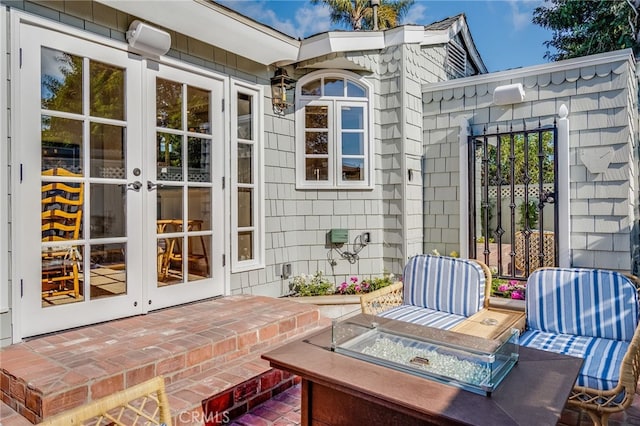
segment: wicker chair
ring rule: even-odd
[[[399,282],[367,294],[362,295],[360,299],[362,312],[366,314],[378,315],[404,304],[410,304],[411,294],[404,294],[407,290],[402,282]],[[410,270],[415,267],[413,260],[420,258],[419,262],[421,263],[425,260],[428,262],[439,262],[444,261],[451,264],[450,266],[464,268],[471,263],[477,267],[479,265],[484,275],[484,292],[481,296],[483,300],[482,304],[482,308],[488,308],[491,289],[491,273],[488,267],[482,262],[472,259],[468,260],[426,255],[420,255],[411,259],[405,268],[404,275],[405,280],[410,279]],[[434,284],[430,278],[434,278],[427,273],[425,276],[421,276],[419,282],[414,282],[413,286],[426,287]],[[470,306],[477,302],[470,301]],[[472,309],[478,309],[478,304]],[[471,315],[476,312],[470,312]],[[463,297],[467,295],[459,295]]]
[[[107,424],[117,426],[154,425],[171,426],[171,416],[167,395],[165,391],[164,379],[161,375],[152,379],[90,403],[67,411],[45,420],[39,425],[51,426],[74,425],[84,424],[99,425]]]
[[[398,282],[369,293],[366,293],[360,296],[361,307],[363,313],[368,314],[376,315],[394,307],[401,305],[403,298],[403,282]]]
[[[632,405],[640,372],[640,336],[638,292],[640,283],[637,277],[615,272],[595,269],[541,268],[530,276],[527,285],[527,330],[520,339],[520,345],[582,357],[585,361],[579,377],[568,400],[567,405],[585,410],[595,425],[607,425],[611,413],[621,412]],[[561,311],[554,310],[555,306],[563,306]],[[548,316],[550,309],[558,314]]]
[[[608,418],[611,414],[623,411],[630,407],[633,402],[635,394],[640,371],[640,327],[638,327],[625,354],[620,367],[620,378],[616,387],[610,390],[604,391],[599,390],[582,386],[574,386],[571,394],[568,400],[568,405],[584,409],[588,414],[596,426],[606,426],[608,423]]]

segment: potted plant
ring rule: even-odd
[[[524,202],[519,205],[519,219],[518,224],[521,230],[528,229],[532,229],[536,227],[538,220],[539,216],[539,212],[537,204],[535,201],[527,201],[529,202]]]

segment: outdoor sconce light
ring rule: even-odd
[[[278,114],[283,114],[284,112],[292,103],[287,101],[287,90],[292,89],[296,80],[288,76],[286,70],[282,68],[277,68],[274,75],[271,79],[271,86],[273,110]]]
[[[523,102],[525,98],[525,92],[521,83],[500,86],[495,89],[493,95],[493,101],[495,105],[505,105]]]
[[[158,57],[167,53],[171,45],[171,38],[169,33],[151,26],[138,20],[134,20],[126,33],[126,39],[130,47],[137,52],[147,56]]]

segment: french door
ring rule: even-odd
[[[148,252],[155,258],[147,260],[156,265],[149,289],[147,304],[154,309],[222,294],[224,276],[222,272],[224,232],[222,181],[224,166],[222,104],[223,82],[161,64],[147,74],[146,104],[153,112],[148,131],[150,143],[145,145],[147,179],[144,185],[147,197],[146,223],[156,224],[150,232],[154,236],[149,243],[155,248]]]
[[[221,107],[223,81],[154,63],[131,56],[125,51],[23,23],[20,28],[21,67],[19,71],[19,140],[14,157],[19,176],[15,193],[14,225],[20,238],[15,244],[16,265],[21,285],[21,333],[23,337],[144,313],[150,310],[222,294],[223,205],[221,181],[223,162]]]

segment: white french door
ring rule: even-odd
[[[222,104],[223,81],[189,72],[159,63],[154,71],[148,71],[146,104],[151,113],[147,132],[150,143],[145,146],[145,168],[148,177],[145,184],[148,206],[145,223],[155,224],[146,245],[153,248],[149,253],[155,256],[154,278],[149,280],[148,305],[154,309],[219,295],[224,291],[223,257],[224,241],[224,204],[222,190],[224,164]]]
[[[15,144],[14,166],[19,169],[15,192],[14,225],[20,238],[15,244],[15,263],[21,285],[21,313],[20,334],[24,337],[144,313],[150,310],[223,294],[223,208],[222,185],[223,155],[222,80],[147,62],[122,50],[28,24],[20,25],[21,66],[19,72],[19,142]]]

